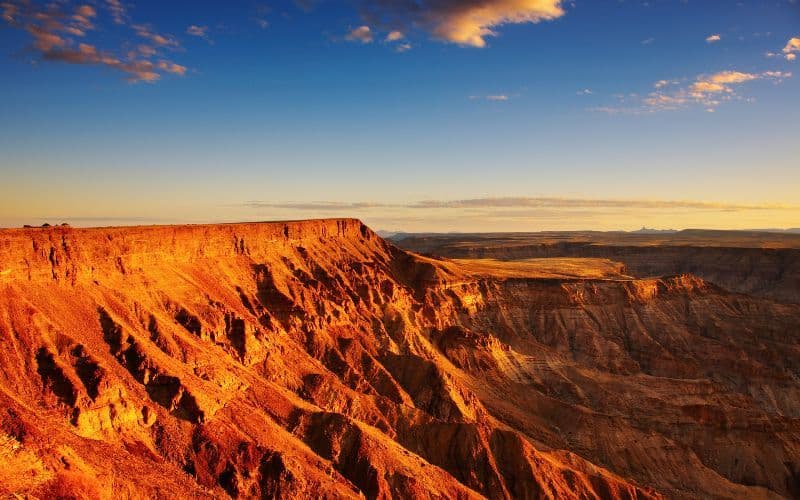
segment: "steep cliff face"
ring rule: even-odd
[[[655,496],[775,497],[797,495],[800,460],[800,400],[798,335],[800,308],[731,294],[691,276],[662,279],[549,279],[478,274],[455,263],[408,254],[382,240],[360,222],[348,219],[285,223],[80,230],[61,228],[0,231],[0,457],[0,491],[46,497],[70,494],[89,497],[226,496],[332,497],[557,498],[644,498]]]
[[[512,244],[505,244],[506,237],[492,237],[463,240],[458,236],[410,237],[398,241],[399,245],[410,251],[423,252],[456,259],[491,259],[512,260],[564,257],[604,258],[625,264],[627,274],[639,277],[692,274],[732,291],[789,303],[800,303],[800,248],[792,247],[762,248],[755,246],[753,241],[733,242],[722,240],[715,246],[704,240],[701,245],[681,240],[677,242],[653,243],[646,240],[637,245],[623,239],[617,243],[612,242],[612,237],[607,237],[601,241],[556,241],[538,242],[539,238],[516,237]],[[785,245],[795,244],[796,237],[780,244]]]
[[[670,496],[687,495],[686,485],[694,484],[691,495],[750,497],[757,493],[732,490],[729,483],[764,487],[787,497],[798,495],[796,477],[800,416],[800,353],[798,342],[799,308],[731,294],[691,276],[660,279],[611,282],[516,280],[483,284],[482,305],[464,329],[450,329],[437,339],[437,345],[455,365],[475,375],[475,391],[492,414],[550,448],[571,450],[599,465],[652,486]]]

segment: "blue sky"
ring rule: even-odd
[[[562,1],[552,0],[320,1],[302,6],[293,2],[125,2],[105,0],[47,3],[0,0],[0,91],[5,98],[0,116],[0,225],[68,221],[79,225],[192,222],[355,216],[377,228],[415,230],[633,229],[643,225],[663,227],[800,227],[799,106],[800,5],[791,1]]]

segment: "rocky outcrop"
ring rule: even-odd
[[[304,222],[106,229],[39,228],[0,231],[0,452],[7,466],[0,473],[0,492],[34,496],[232,497],[513,498],[788,497],[797,494],[800,458],[799,307],[734,294],[691,275],[651,279],[547,279],[476,275],[453,263],[402,252],[353,219]]]
[[[692,274],[732,291],[789,303],[800,303],[800,238],[794,235],[762,235],[762,238],[778,238],[773,247],[760,247],[753,237],[745,238],[734,232],[714,232],[709,236],[698,239],[664,236],[640,236],[612,233],[602,236],[592,233],[587,236],[555,235],[544,234],[472,237],[454,235],[411,236],[398,240],[397,244],[410,251],[423,252],[456,259],[497,259],[510,261],[537,258],[554,258],[558,257],[607,259],[624,264],[626,273],[641,278],[687,274]]]

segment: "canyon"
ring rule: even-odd
[[[64,227],[0,229],[0,494],[37,498],[621,498],[790,498],[800,496],[800,260],[791,242],[763,248],[656,242],[605,246],[596,242],[462,241],[410,237],[390,243],[355,218],[289,222],[84,229]]]
[[[682,274],[693,274],[732,291],[764,297],[783,302],[800,303],[800,234],[787,232],[684,230],[675,232],[656,233],[620,232],[569,232],[401,235],[393,242],[408,250],[457,259],[492,259],[511,261],[539,258],[602,258],[621,263],[632,276],[643,277]]]

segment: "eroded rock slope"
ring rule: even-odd
[[[0,492],[39,497],[171,497],[490,498],[792,497],[800,494],[800,348],[800,307],[728,293],[697,278],[564,280],[477,276],[450,262],[421,257],[396,249],[355,219],[304,222],[143,228],[6,230],[0,232],[0,458]]]

